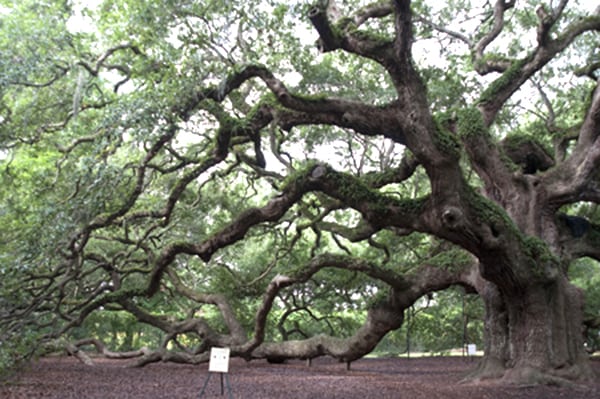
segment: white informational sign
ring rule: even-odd
[[[467,353],[469,356],[473,356],[476,355],[477,349],[476,345],[474,344],[468,344],[467,347]]]
[[[209,366],[209,372],[228,373],[230,353],[230,348],[224,348],[212,347],[211,350]]]

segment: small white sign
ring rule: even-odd
[[[228,373],[230,353],[230,348],[224,348],[212,347],[211,352],[209,366],[209,372]]]
[[[467,347],[467,353],[469,356],[473,356],[476,355],[477,349],[476,345],[474,344],[468,344]]]

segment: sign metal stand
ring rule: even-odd
[[[220,379],[221,395],[224,396],[224,381],[226,385],[229,399],[233,399],[233,396],[228,374],[229,368],[230,348],[222,348],[212,347],[211,352],[209,366],[209,372],[200,393],[200,399],[204,395],[206,388],[211,377],[214,373],[220,373]]]

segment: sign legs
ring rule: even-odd
[[[229,399],[233,399],[232,389],[230,384],[229,375],[226,373],[218,373],[220,376],[220,388],[221,396],[225,395],[225,386],[227,389]],[[204,383],[200,393],[199,398],[202,398],[206,390],[209,381],[214,372],[209,372]]]

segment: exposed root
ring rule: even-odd
[[[65,346],[66,352],[78,359],[79,361],[88,366],[94,366],[94,362],[88,354],[82,350],[82,347],[91,345],[95,347],[97,353],[106,358],[111,359],[129,359],[133,358],[146,357],[151,355],[152,351],[145,347],[135,351],[117,352],[110,351],[102,341],[98,339],[89,338],[80,340],[74,343],[67,343]]]
[[[528,387],[540,385],[575,387],[577,384],[565,378],[553,375],[549,372],[545,372],[535,368],[527,366],[508,369],[501,380],[501,382],[510,385],[521,387]]]
[[[480,383],[487,380],[497,380],[503,377],[506,371],[504,365],[502,361],[495,358],[487,357],[482,359],[476,369],[469,373],[465,377],[461,382],[463,384],[476,383],[474,384]]]
[[[518,387],[529,387],[543,385],[574,388],[578,388],[582,384],[595,381],[597,377],[594,373],[591,368],[584,365],[575,365],[559,369],[542,370],[531,366],[520,366],[512,368],[505,368],[502,362],[496,359],[484,358],[475,370],[468,374],[461,382],[463,384],[489,384],[508,385]]]

